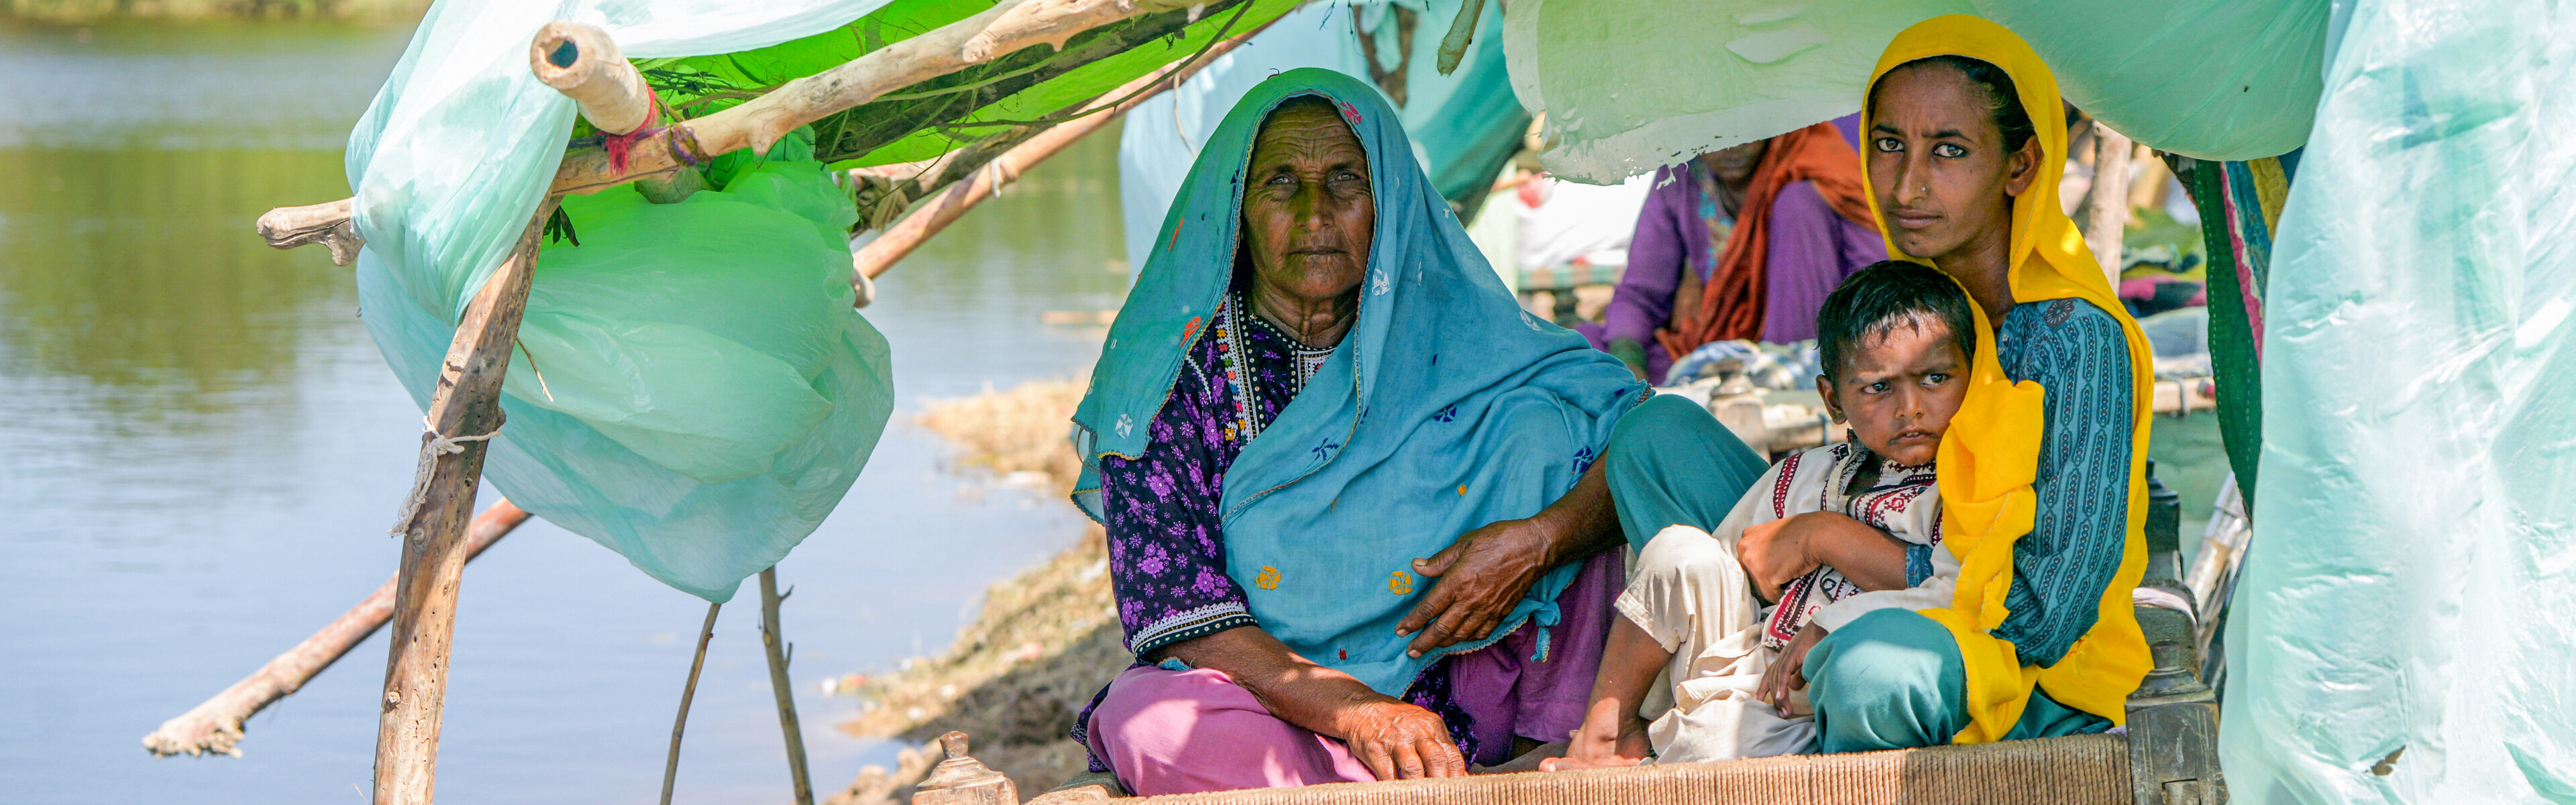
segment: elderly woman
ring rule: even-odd
[[[1620,572],[1619,534],[1596,461],[1619,419],[1647,394],[1622,365],[1572,333],[1523,314],[1425,179],[1390,107],[1363,82],[1308,68],[1274,76],[1247,95],[1204,147],[1115,326],[1074,420],[1086,471],[1074,497],[1107,531],[1118,612],[1137,665],[1116,678],[1076,723],[1097,770],[1113,770],[1130,791],[1152,794],[1450,775],[1503,760],[1536,741],[1560,740],[1579,723]]]
[[[1883,609],[1791,643],[1770,668],[1760,695],[1785,707],[1791,690],[1807,689],[1822,752],[1859,751],[2105,731],[2124,719],[2124,703],[2151,665],[2129,598],[2143,573],[2144,463],[2148,430],[2148,346],[2055,199],[2066,132],[2053,76],[2025,42],[1995,23],[1957,14],[1917,23],[1894,39],[1873,73],[1862,118],[1870,198],[1894,256],[1931,264],[1961,284],[1972,300],[1978,330],[1966,395],[1939,447],[1940,545],[1961,563],[1954,593],[1930,596],[1921,609]],[[1853,578],[1904,578],[1909,588],[1926,583],[1931,565],[1901,543],[1851,519],[1806,515],[1747,530],[1726,567],[1768,590],[1825,565]],[[1657,406],[1630,415],[1608,456],[1611,487],[1631,538],[1670,526],[1710,530],[1735,503],[1742,488],[1731,478],[1701,477],[1667,464],[1668,452],[1627,437]],[[1715,428],[1705,417],[1658,416],[1666,440]]]

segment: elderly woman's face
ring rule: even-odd
[[[1328,105],[1298,104],[1276,110],[1256,138],[1246,179],[1243,203],[1243,233],[1258,282],[1276,292],[1311,301],[1334,299],[1353,291],[1364,277],[1374,232],[1375,214],[1367,155],[1347,124]]]

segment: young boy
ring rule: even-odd
[[[1826,633],[1874,609],[1946,606],[1960,565],[1939,543],[1939,505],[1933,463],[1941,438],[1964,395],[1975,331],[1967,295],[1933,267],[1887,260],[1858,271],[1827,298],[1819,316],[1820,394],[1835,421],[1849,424],[1848,440],[1787,456],[1760,478],[1714,533],[1676,525],[1656,535],[1638,555],[1618,609],[1584,722],[1572,735],[1566,757],[1546,760],[1546,769],[1730,759],[1811,751],[1816,731],[1798,671],[1807,651]],[[1670,685],[1654,691],[1659,673],[1669,673]]]

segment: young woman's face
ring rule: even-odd
[[[2038,146],[2035,137],[2020,150],[2007,152],[1982,89],[1954,66],[1920,63],[1891,71],[1879,83],[1864,146],[1870,182],[1888,234],[1904,253],[1946,264],[1944,257],[1993,244],[2009,245],[2012,200],[2028,188],[2037,172]]]
[[[1932,317],[1917,317],[1909,322],[1900,322],[1882,334],[1865,335],[1831,378],[1818,377],[1818,390],[1835,419],[1849,423],[1856,439],[1869,449],[1898,464],[1917,465],[1933,462],[1941,438],[1965,396],[1967,361],[1947,324]]]

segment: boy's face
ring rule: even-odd
[[[1899,322],[1882,336],[1865,334],[1857,348],[1844,358],[1844,366],[1817,379],[1818,390],[1836,421],[1849,423],[1858,442],[1886,459],[1900,464],[1917,465],[1933,462],[1943,434],[1965,396],[1967,357],[1961,353],[1947,324],[1930,317],[1917,317],[1909,322]]]

